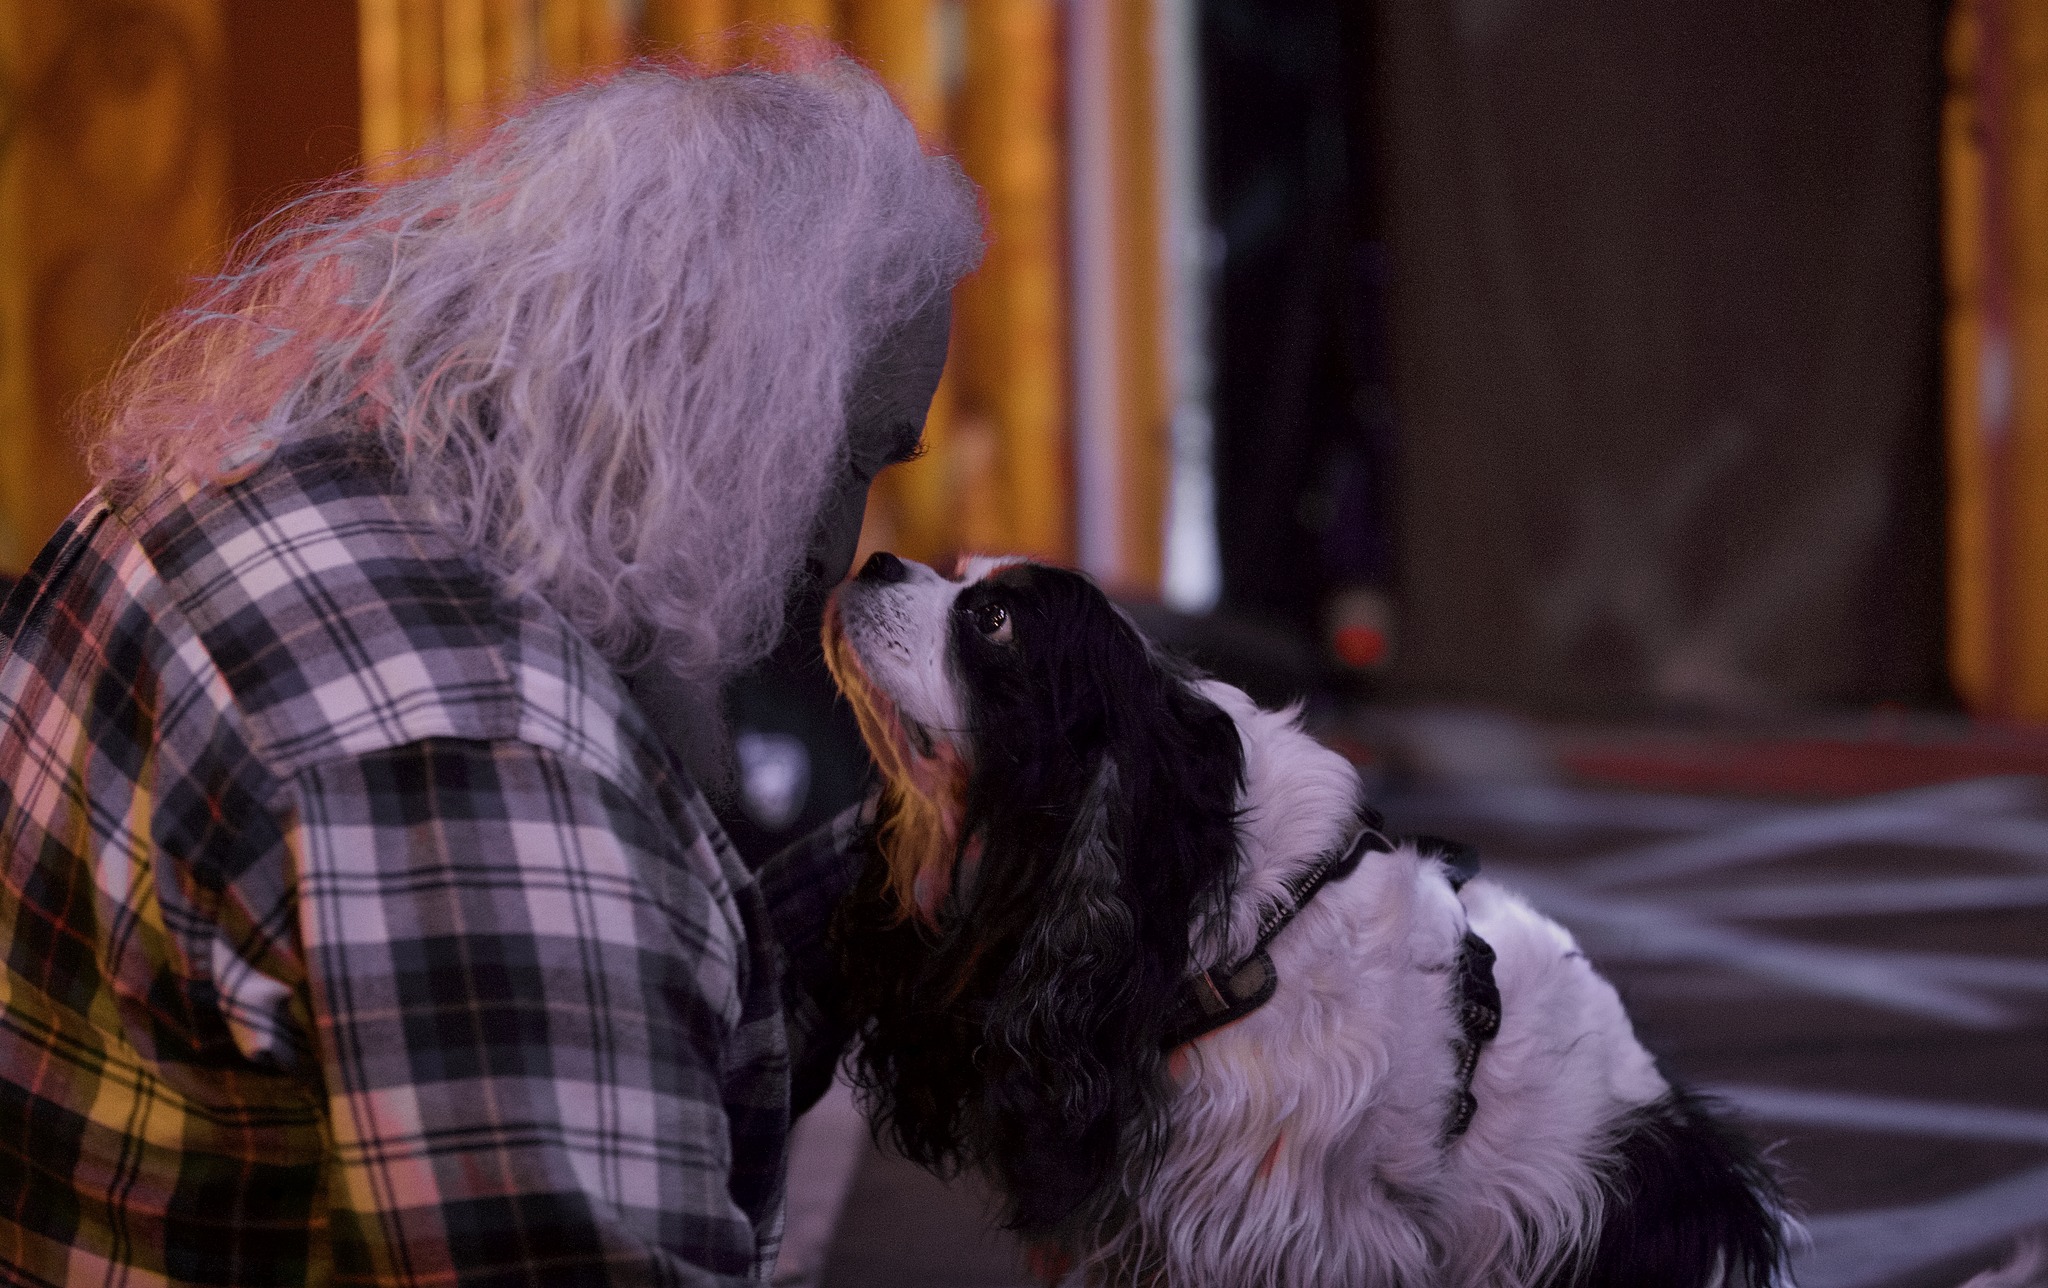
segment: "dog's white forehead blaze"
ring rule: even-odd
[[[1020,556],[971,556],[962,560],[958,566],[959,580],[966,584],[976,583],[1002,569],[1027,563],[1026,559]]]
[[[847,640],[843,601],[837,594],[827,607],[823,642],[826,665],[849,703],[885,783],[885,806],[879,841],[887,861],[898,910],[933,922],[939,902],[950,883],[966,767],[950,742],[932,743],[922,730],[914,740],[891,697],[869,678],[865,662]]]

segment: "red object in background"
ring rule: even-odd
[[[1980,724],[1954,729],[1900,731],[1895,714],[1868,736],[1736,736],[1699,732],[1565,732],[1555,735],[1552,745],[1559,764],[1574,778],[1586,782],[1648,790],[1813,798],[1851,796],[1982,777],[2009,775],[2048,776],[2048,731]]]
[[[1356,670],[1377,670],[1389,661],[1392,651],[1393,607],[1387,596],[1379,590],[1363,586],[1345,586],[1331,594],[1325,609],[1330,653],[1343,666]]]
[[[1348,626],[1337,629],[1333,637],[1332,646],[1337,658],[1347,666],[1358,669],[1365,669],[1377,666],[1386,659],[1389,649],[1386,634],[1376,628],[1365,626]]]

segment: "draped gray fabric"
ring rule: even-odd
[[[1938,0],[1727,0],[1694,5],[1633,0],[1400,0],[1383,6],[1380,53],[1388,231],[1394,267],[1392,336],[1401,446],[1399,513],[1403,692],[1588,716],[1676,710],[1765,711],[1874,699],[1937,700],[1945,693],[1938,355],[1937,126],[1941,16]]]

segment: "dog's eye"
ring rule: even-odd
[[[1008,644],[1013,638],[1013,626],[1008,612],[1002,605],[995,603],[984,603],[970,610],[971,620],[976,630],[992,643]]]

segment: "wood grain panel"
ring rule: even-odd
[[[0,567],[20,571],[87,487],[74,420],[81,396],[102,379],[150,314],[177,301],[191,275],[214,268],[225,241],[228,146],[219,90],[224,44],[216,0],[14,0],[0,8],[0,283]]]
[[[965,169],[984,187],[991,242],[986,262],[957,292],[960,421],[956,427],[961,544],[964,548],[1028,553],[1064,562],[1073,558],[1071,453],[1068,441],[1062,166],[1059,6],[1051,0],[977,0],[965,8],[966,68],[954,134]]]
[[[1170,333],[1165,314],[1166,285],[1160,138],[1153,39],[1156,0],[1133,0],[1114,6],[1113,134],[1119,187],[1116,196],[1119,314],[1119,491],[1123,589],[1157,595],[1161,584],[1171,455],[1172,388],[1168,349]]]
[[[643,15],[642,38],[645,47],[656,53],[680,51],[710,67],[725,66],[730,56],[729,31],[737,20],[738,10],[736,0],[648,0]]]
[[[1996,717],[2048,721],[2048,554],[2048,9],[2015,0],[1975,0],[1953,9],[1946,63],[1949,87],[1942,125],[1944,270],[1948,307],[1945,329],[1949,483],[1950,667],[1955,686],[1976,712]]]

